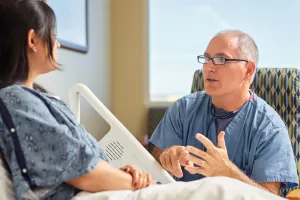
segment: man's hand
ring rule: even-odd
[[[205,152],[194,147],[188,146],[185,150],[180,157],[181,162],[185,162],[190,161],[188,162],[196,164],[200,167],[190,166],[185,166],[185,168],[189,173],[194,174],[201,174],[205,176],[224,176],[236,179],[244,182],[251,185],[268,191],[278,195],[281,183],[279,182],[265,182],[258,184],[245,175],[244,173],[240,171],[238,167],[233,164],[229,159],[225,143],[225,134],[222,130],[218,136],[218,145],[216,148],[210,140],[201,134],[197,134],[196,137],[205,147],[208,150]],[[195,154],[191,155],[190,153]]]
[[[231,161],[229,160],[227,151],[225,143],[225,132],[221,131],[218,136],[218,145],[217,147],[207,138],[201,134],[196,134],[196,139],[200,141],[204,145],[207,150],[206,152],[191,146],[187,146],[180,156],[180,160],[182,160],[185,162],[189,161],[190,162],[198,165],[200,167],[192,166],[185,166],[185,168],[189,173],[194,174],[201,174],[205,176],[225,176],[229,177],[231,168]],[[195,155],[191,155],[191,153]]]
[[[144,188],[149,186],[152,182],[151,175],[147,173],[141,171],[137,168],[131,165],[127,165],[124,167],[120,168],[120,170],[121,170],[128,173],[132,176],[133,184],[132,182],[133,187],[132,190],[135,190]]]
[[[192,166],[192,163],[187,160],[186,162],[181,160],[179,160],[180,156],[181,155],[186,151],[186,147],[180,146],[172,146],[164,151],[160,156],[159,158],[160,162],[164,169],[165,169],[170,173],[175,176],[179,178],[181,178],[183,175],[181,168],[181,165],[185,166],[189,165]]]

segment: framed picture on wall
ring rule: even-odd
[[[86,53],[88,52],[88,9],[87,0],[48,0],[44,0],[54,11],[56,16],[57,22],[57,39],[61,45],[64,48],[81,52]]]

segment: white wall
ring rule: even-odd
[[[59,52],[59,61],[63,66],[63,71],[55,71],[45,75],[40,76],[37,81],[39,83],[51,92],[61,97],[64,102],[68,103],[68,89],[74,84],[78,82],[86,84],[105,105],[109,108],[111,107],[111,98],[110,100],[111,93],[110,82],[111,84],[110,75],[110,0],[88,0],[88,10],[89,28],[88,32],[89,42],[89,50],[87,54],[80,53],[68,50],[62,49]],[[81,122],[86,128],[90,132],[98,139],[100,139],[107,129],[107,127],[101,117],[83,100],[81,106],[82,113],[81,118]]]

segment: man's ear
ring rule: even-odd
[[[247,66],[247,71],[246,75],[250,77],[254,76],[253,75],[256,71],[256,64],[252,61],[248,61]]]
[[[36,50],[37,40],[37,36],[34,30],[32,29],[30,29],[28,33],[28,36],[27,41],[29,50],[33,51],[34,52],[38,51]]]

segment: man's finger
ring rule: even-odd
[[[159,157],[160,161],[160,162],[163,168],[167,170],[167,168],[165,160],[165,155],[163,154]]]
[[[195,137],[196,137],[196,139],[200,141],[205,147],[208,151],[214,149],[215,147],[213,143],[207,138],[203,135],[199,133],[197,133]]]
[[[205,176],[206,176],[205,169],[199,168],[201,167],[195,167],[187,166],[185,167],[186,171],[187,171],[191,174],[201,174]]]
[[[179,178],[181,178],[183,175],[179,161],[177,156],[173,154],[172,156],[171,154],[171,159],[173,171],[174,175],[175,175]]]
[[[226,150],[225,136],[225,132],[223,131],[221,131],[218,136],[218,147]]]
[[[214,149],[215,147],[215,146],[208,138],[203,135],[199,133],[196,134],[196,139],[200,141],[208,151],[210,151]]]
[[[186,165],[186,166],[190,166],[194,167],[194,163],[190,161],[188,161]]]
[[[185,166],[194,166],[194,163],[189,160],[189,155],[190,155],[188,151],[185,152],[180,155],[179,161],[180,165]]]
[[[171,161],[171,159],[170,155],[166,155],[165,158],[166,169],[170,172],[173,173],[173,169]]]
[[[207,153],[195,147],[191,146],[187,146],[186,149],[187,151],[203,159],[204,160],[208,160],[209,156]]]
[[[184,166],[187,165],[188,161],[189,152],[187,151],[182,151],[179,156],[179,161],[180,165]]]
[[[189,157],[189,161],[193,163],[198,165],[199,166],[203,168],[204,167],[204,163],[205,161],[203,159],[195,157],[196,156],[190,155]]]

